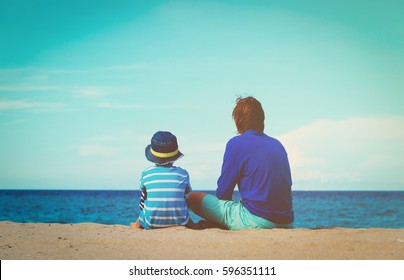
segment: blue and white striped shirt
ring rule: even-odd
[[[185,195],[191,191],[190,180],[188,172],[182,168],[176,167],[153,166],[143,171],[140,180],[140,187],[143,198],[140,203],[140,208],[139,221],[143,228],[147,229],[167,227],[173,226],[186,225],[189,219],[189,212],[186,202]]]

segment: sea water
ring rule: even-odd
[[[79,223],[86,222],[106,224],[118,224],[127,225],[136,220],[139,212],[138,204],[140,195],[140,191],[96,191],[74,190],[0,190],[0,221],[44,223]],[[349,192],[317,191],[293,191],[293,206],[295,214],[294,228],[303,228],[344,227],[353,228],[404,228],[404,192],[379,192],[353,191]],[[240,194],[236,191],[232,199],[240,200]],[[195,221],[199,221],[199,217],[191,212],[191,218]]]

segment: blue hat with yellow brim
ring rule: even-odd
[[[179,150],[176,136],[169,132],[165,131],[157,131],[153,136],[151,140],[151,144],[145,148],[145,155],[148,160],[154,163],[159,164],[165,164],[173,162],[183,156],[183,155]]]

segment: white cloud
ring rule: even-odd
[[[71,108],[66,105],[66,104],[58,102],[35,102],[31,104],[33,104],[33,108],[29,109],[29,112],[71,112],[75,110]]]
[[[152,104],[148,105],[133,103],[127,103],[107,102],[100,102],[96,104],[96,107],[106,109],[125,109],[129,110],[138,109],[181,109],[189,107],[188,105],[178,104],[165,104],[161,105],[157,104]]]
[[[134,71],[143,70],[149,67],[149,65],[147,64],[133,64],[131,65],[115,65],[103,68],[98,69],[98,71],[111,71],[116,72],[125,71],[123,72],[130,71]]]
[[[0,110],[18,109],[29,108],[33,107],[34,105],[31,103],[23,101],[18,101],[4,100],[0,100]]]
[[[79,154],[79,155],[84,156],[111,156],[116,155],[119,151],[117,148],[113,147],[109,147],[97,144],[86,144],[84,145],[80,145],[76,147]]]
[[[21,124],[25,123],[29,121],[29,119],[16,119],[14,120],[2,122],[2,124],[7,125],[8,125],[12,126]]]
[[[80,87],[75,90],[80,96],[87,97],[98,97],[103,96],[107,94],[105,90],[97,87]]]
[[[47,91],[60,90],[60,87],[54,86],[44,86],[38,85],[40,86],[34,85],[0,85],[0,91]]]
[[[354,118],[342,120],[319,120],[278,137],[287,149],[291,165],[293,178],[297,187],[317,186],[321,188],[330,188],[356,186],[369,184],[373,186],[393,188],[404,187],[402,181],[402,170],[404,170],[404,117],[370,117],[366,118]]]
[[[73,89],[73,92],[83,97],[91,97],[89,98],[96,97],[101,97],[106,95],[115,94],[125,94],[129,92],[133,92],[132,88],[118,86],[120,87],[107,87],[89,86],[85,86],[83,87],[77,87]]]
[[[13,68],[0,68],[0,74],[4,74],[27,73],[36,73],[59,74],[76,73],[80,74],[82,73],[103,72],[124,72],[137,71],[146,69],[150,67],[150,65],[146,63],[140,63],[138,64],[116,65],[112,65],[103,67],[93,68],[81,68],[77,69],[71,68],[61,68],[57,69],[47,68],[29,67]]]
[[[118,65],[114,65],[96,68],[86,68],[88,69],[83,68],[77,69],[49,69],[43,70],[50,74],[85,74],[89,73],[110,72],[125,72],[138,71],[146,69],[149,67],[149,64],[143,63],[144,64],[140,64]]]
[[[100,102],[96,105],[98,108],[109,109],[139,109],[144,107],[143,105],[131,103],[118,103],[104,102]]]
[[[127,144],[134,145],[134,143],[146,143],[151,140],[150,139],[151,136],[143,134],[139,134],[139,132],[133,130],[127,129],[125,129],[111,134],[107,134],[99,135],[88,138],[88,141],[93,142],[100,143],[107,143],[105,142],[111,143],[120,144],[118,145]]]
[[[87,144],[76,145],[75,149],[80,155],[85,156],[113,156],[117,155],[121,157],[134,157],[134,153],[143,157],[144,157],[143,153],[144,149],[144,136],[131,130],[127,129],[126,130],[118,131],[114,133],[93,136],[82,140],[82,142]],[[140,149],[138,148],[139,144],[142,148]]]
[[[194,153],[223,153],[225,148],[225,143],[219,143],[201,144],[197,143],[197,144],[185,146],[181,147],[189,153],[191,152]]]
[[[64,112],[71,111],[71,109],[67,107],[67,105],[63,103],[49,102],[34,102],[22,100],[0,100],[0,111],[3,110],[12,110],[25,109],[30,112]]]
[[[30,67],[22,67],[20,68],[0,68],[0,74],[17,73],[19,73],[25,71],[32,70],[32,68]]]

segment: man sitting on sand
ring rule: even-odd
[[[281,143],[277,140],[264,134],[264,112],[259,101],[252,97],[237,99],[237,103],[233,111],[233,118],[240,135],[236,136],[228,141],[225,151],[221,174],[216,192],[216,196],[198,192],[189,193],[187,201],[191,210],[209,222],[231,230],[237,230],[251,228],[259,228],[266,229],[280,227],[284,228],[291,227],[294,217],[292,205],[291,187],[292,183],[290,169],[287,154]],[[232,201],[232,195],[236,184],[242,197],[240,202]]]
[[[163,131],[159,131],[152,136],[151,144],[146,147],[145,152],[146,158],[157,165],[143,171],[140,180],[141,197],[139,205],[140,209],[139,219],[130,227],[149,229],[185,225],[190,221],[188,207],[186,203],[185,196],[191,191],[190,180],[188,172],[182,168],[173,166],[173,162],[184,155],[178,149],[177,138],[169,132]]]

